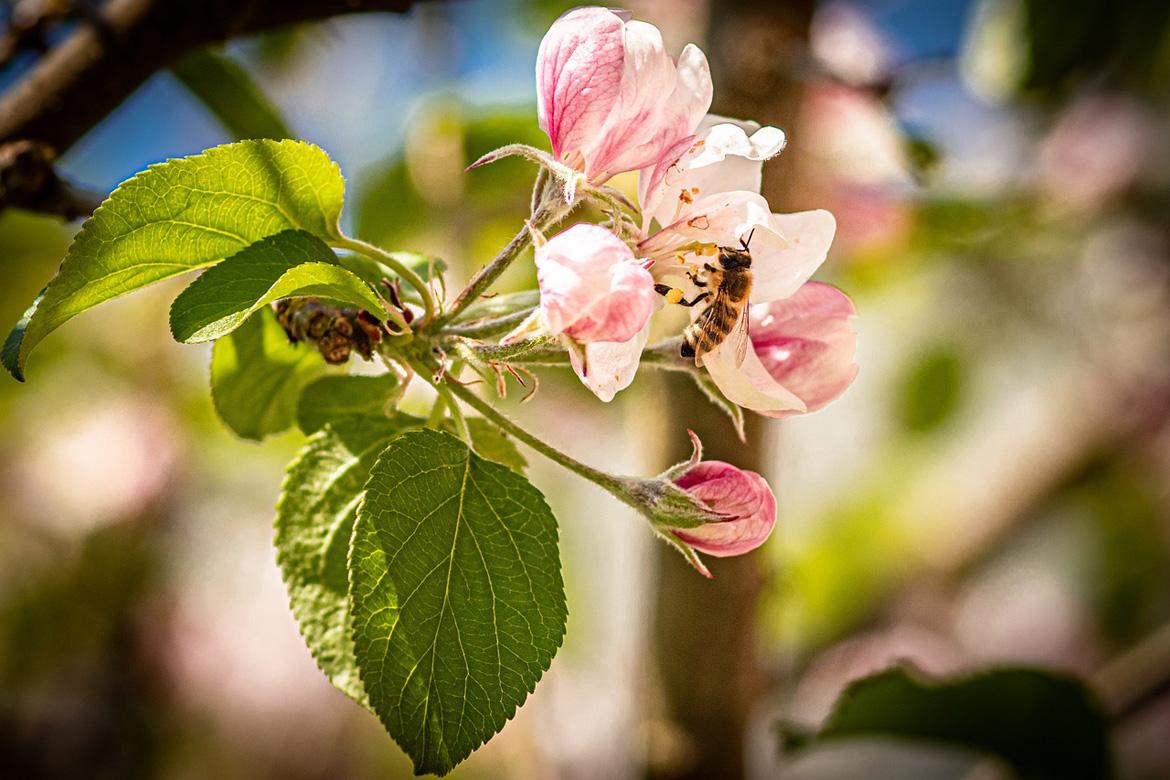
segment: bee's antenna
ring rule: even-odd
[[[745,242],[741,237],[741,244],[744,250],[746,251],[750,249],[750,243],[754,234],[756,228],[753,227],[752,231],[750,232],[748,237]]]

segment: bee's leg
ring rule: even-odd
[[[703,301],[707,300],[711,295],[711,291],[705,291],[695,296],[691,301],[679,300],[677,304],[688,307],[692,307]]]
[[[695,355],[694,347],[688,342],[684,340],[680,348],[680,356],[686,358],[693,358]]]
[[[682,290],[663,284],[655,284],[655,291],[664,297],[665,301],[669,304],[677,303],[683,299],[684,295]]]
[[[700,276],[693,271],[687,271],[686,275],[693,285],[701,288],[706,287],[708,283],[705,278],[700,278]]]

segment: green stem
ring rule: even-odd
[[[445,327],[442,333],[472,338],[480,338],[498,335],[511,330],[526,320],[534,310],[534,306],[515,312],[488,319],[481,320],[464,324],[456,324]]]
[[[363,241],[343,235],[334,240],[334,245],[354,252],[376,261],[386,266],[416,289],[422,301],[424,308],[423,323],[431,321],[436,314],[434,297],[428,285],[419,275],[396,258],[390,253],[376,246]]]
[[[545,339],[524,340],[511,345],[483,344],[473,344],[466,346],[479,359],[487,362],[502,361],[525,365],[554,367],[571,365],[568,353],[553,340]],[[641,365],[656,369],[688,373],[699,371],[692,359],[683,358],[679,353],[679,339],[671,339],[644,351],[641,358]]]
[[[472,440],[469,428],[464,413],[453,396],[450,387],[447,383],[441,383],[435,387],[441,397],[445,398],[447,408],[456,427],[456,430],[463,441],[470,446],[472,445]]]
[[[482,296],[524,250],[530,245],[533,238],[527,224],[516,235],[492,261],[477,272],[459,294],[446,313],[438,320],[437,325],[442,326],[455,318],[467,307]],[[571,207],[567,204],[558,203],[554,205],[546,205],[533,215],[530,221],[531,227],[537,231],[546,230],[566,215]]]
[[[559,355],[564,357],[564,364],[567,364],[567,354],[562,348],[558,347],[556,338],[542,336],[534,338],[526,339],[505,345],[497,344],[485,344],[479,343],[468,345],[472,353],[481,360],[487,362],[526,362],[521,359],[530,353],[535,354],[553,356]]]
[[[438,429],[440,424],[446,413],[447,407],[449,400],[449,395],[440,393],[436,398],[427,420],[426,427],[432,429]]]
[[[517,439],[556,463],[584,478],[600,486],[625,503],[640,509],[639,504],[632,498],[620,479],[580,462],[550,445],[527,431],[467,388],[459,385],[448,385],[449,391],[480,414]]]

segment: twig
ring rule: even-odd
[[[282,26],[357,12],[380,11],[405,12],[420,0],[109,0],[88,24],[82,25],[65,41],[47,52],[30,72],[0,97],[0,144],[31,142],[44,153],[38,176],[29,176],[25,168],[14,169],[10,151],[7,166],[0,162],[0,177],[16,179],[16,185],[7,187],[0,207],[11,205],[69,217],[82,216],[93,211],[93,197],[67,185],[43,164],[66,150],[116,108],[153,74],[167,67],[192,50]]]
[[[46,54],[33,70],[0,99],[0,141],[27,138],[43,141],[60,154],[106,116],[148,78],[193,49],[290,24],[363,11],[403,12],[415,5],[416,0],[184,0],[109,0],[100,13],[100,30],[92,24],[80,27],[69,39]]]
[[[0,144],[0,210],[9,207],[16,207],[73,220],[90,214],[104,198],[102,194],[76,187],[57,176],[53,166],[54,154],[46,144],[25,140]]]

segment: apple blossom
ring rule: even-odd
[[[549,135],[555,159],[584,173],[588,181],[599,185],[618,173],[654,166],[665,154],[677,154],[690,142],[712,99],[712,85],[707,59],[695,45],[685,46],[676,63],[666,52],[659,30],[650,24],[630,20],[630,14],[599,7],[583,7],[566,12],[552,26],[541,42],[536,63],[539,125]]]
[[[691,298],[698,292],[693,279],[723,246],[735,246],[750,239],[752,286],[750,303],[765,306],[797,294],[825,259],[837,227],[832,213],[821,210],[776,215],[759,191],[762,161],[779,152],[785,143],[783,133],[775,128],[760,128],[753,123],[733,123],[709,116],[698,140],[678,159],[641,172],[640,195],[644,208],[654,211],[643,215],[644,234],[652,217],[661,227],[640,240],[638,253],[654,261],[652,272],[656,282],[667,282]],[[780,384],[753,349],[741,358],[722,346],[702,356],[702,363],[729,401],[772,417],[810,411],[809,403],[800,394]],[[692,319],[701,315],[702,310],[691,308]],[[813,381],[802,372],[806,385]],[[839,375],[827,381],[841,382]],[[849,384],[850,376],[837,392]]]
[[[750,333],[751,346],[742,365],[736,367],[725,349],[704,357],[704,364],[715,383],[728,399],[768,416],[781,417],[796,413],[816,411],[839,396],[852,382],[859,369],[853,361],[857,338],[848,322],[857,314],[852,302],[846,295],[830,285],[808,281],[790,298],[750,307]]]
[[[772,126],[762,127],[753,121],[729,119],[709,113],[701,122],[696,136],[680,155],[663,157],[655,166],[643,169],[639,177],[639,200],[642,208],[644,232],[652,217],[662,226],[676,223],[697,198],[716,193],[735,191],[760,192],[763,162],[779,154],[787,142],[783,131]]]
[[[740,469],[722,461],[699,461],[673,480],[676,485],[716,512],[726,516],[723,520],[685,529],[670,529],[676,537],[696,550],[718,557],[734,556],[748,552],[761,545],[771,533],[776,521],[777,502],[766,481],[758,473]]]
[[[571,345],[568,351],[572,368],[584,384],[603,402],[610,402],[617,393],[630,385],[634,378],[649,335],[649,321],[633,338],[623,342],[594,342],[581,345],[577,348]]]

